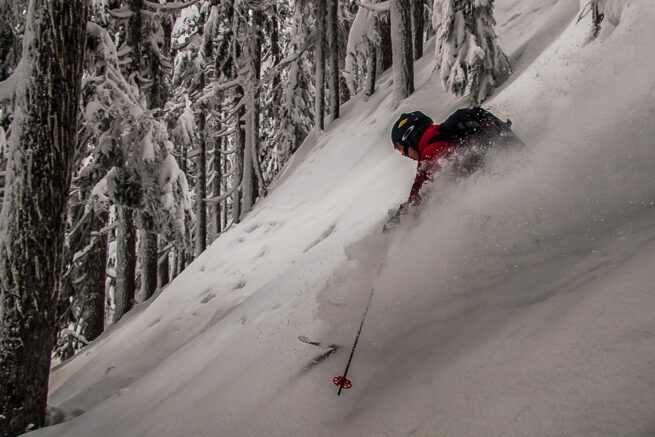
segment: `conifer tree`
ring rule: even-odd
[[[412,38],[411,15],[411,5],[409,1],[405,0],[391,0],[390,9],[393,61],[393,97],[394,107],[398,106],[401,100],[411,95],[414,91],[413,49]]]
[[[444,88],[459,96],[466,95],[470,106],[478,106],[491,95],[495,87],[504,82],[511,72],[509,61],[498,44],[494,29],[495,21],[493,17],[493,0],[435,0],[432,22],[437,30],[436,57],[436,65],[439,70]]]
[[[413,34],[413,54],[415,61],[421,58],[423,54],[424,23],[424,6],[425,0],[412,0],[411,9],[411,18]]]
[[[44,425],[51,357],[55,333],[55,318],[62,262],[66,214],[77,135],[77,121],[86,38],[87,4],[82,0],[30,0],[26,30],[23,43],[22,78],[15,91],[17,109],[11,130],[7,183],[0,220],[0,384],[0,432],[2,436],[14,436]]]
[[[326,0],[315,0],[315,16],[316,38],[314,54],[315,72],[315,108],[314,112],[315,124],[318,130],[324,130],[325,98],[325,65],[326,61],[325,52],[326,28]]]
[[[339,49],[339,35],[338,4],[338,0],[327,0],[326,29],[327,42],[326,47],[328,52],[326,57],[328,62],[329,70],[328,78],[329,88],[329,92],[330,112],[332,121],[339,118],[340,94],[340,67],[339,60],[340,56]]]

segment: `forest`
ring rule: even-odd
[[[69,360],[127,314],[136,304],[153,300],[215,240],[242,221],[269,192],[307,136],[320,134],[340,116],[340,108],[355,96],[373,97],[379,87],[378,79],[391,68],[394,109],[415,91],[414,62],[428,56],[444,89],[472,108],[482,105],[512,74],[512,68],[495,35],[494,0],[57,0],[0,0],[0,184],[2,191],[0,233],[0,436],[14,436],[44,426],[51,365]],[[592,18],[591,42],[600,33],[607,1],[591,0],[583,12]],[[434,39],[434,52],[424,49]]]

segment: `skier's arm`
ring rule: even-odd
[[[416,176],[414,182],[410,191],[410,195],[408,201],[401,205],[401,213],[405,211],[411,206],[418,206],[421,201],[421,191],[425,183],[431,179],[434,173],[438,171],[440,167],[438,163],[440,159],[448,154],[453,149],[448,142],[438,142],[430,145],[425,149],[418,163]]]
[[[399,222],[401,217],[412,207],[418,206],[421,201],[421,190],[426,182],[431,179],[433,174],[441,168],[438,163],[439,159],[445,156],[452,150],[452,145],[444,141],[434,143],[425,148],[418,162],[416,176],[410,192],[409,199],[401,205],[395,213],[390,213],[390,217],[383,229],[384,232],[390,232]]]

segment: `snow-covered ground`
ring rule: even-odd
[[[388,212],[407,197],[415,166],[392,150],[387,134],[400,111],[420,109],[441,121],[459,104],[442,90],[431,61],[432,45],[417,66],[417,91],[396,110],[391,109],[390,76],[387,71],[368,103],[357,97],[343,107],[342,117],[321,134],[310,136],[266,199],[240,224],[221,237],[151,303],[140,306],[80,354],[52,371],[49,404],[75,419],[32,433],[45,436],[388,435],[440,436],[655,435],[655,155],[655,3],[633,0],[606,21],[599,39],[586,45],[590,17],[576,24],[581,4],[574,0],[497,0],[497,31],[516,71],[486,106],[503,119],[509,117],[527,145],[526,150],[493,154],[485,170],[459,181],[446,171],[437,176],[419,214],[408,218],[392,235],[379,232]],[[331,378],[342,374],[371,289],[376,290],[349,375],[354,387],[338,396]],[[309,365],[323,350],[299,341],[298,335],[345,346],[319,365]]]

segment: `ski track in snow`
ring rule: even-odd
[[[365,102],[358,97],[342,106],[342,116],[321,135],[311,134],[269,194],[243,222],[224,234],[153,301],[139,306],[87,348],[52,372],[49,403],[70,420],[32,433],[45,436],[314,435],[454,436],[649,435],[655,434],[655,320],[655,269],[655,109],[653,5],[646,1],[627,5],[618,26],[606,24],[597,41],[587,44],[588,20],[575,24],[582,2],[497,0],[497,30],[503,46],[515,64],[515,74],[486,105],[501,118],[512,118],[516,132],[528,144],[524,151],[490,154],[486,169],[459,181],[446,171],[436,176],[419,214],[406,218],[393,234],[379,233],[389,210],[407,198],[415,167],[388,147],[388,129],[399,112],[420,109],[440,121],[461,103],[443,92],[430,60],[433,42],[417,65],[417,92],[392,112],[389,71],[380,78],[378,91]],[[342,373],[371,288],[376,290],[349,374],[354,386],[338,397],[331,378]],[[298,341],[298,335],[343,347],[314,365],[309,365],[322,351]]]

